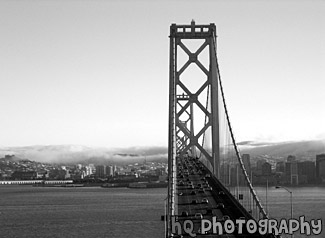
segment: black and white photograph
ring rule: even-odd
[[[321,238],[325,235],[325,1],[321,0],[112,0],[0,0],[0,238],[7,238],[129,238],[227,238],[248,237],[271,238]]]

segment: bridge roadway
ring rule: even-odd
[[[235,219],[243,219],[247,220],[252,218],[250,214],[239,204],[237,200],[233,198],[226,188],[215,178],[211,174],[199,160],[197,159],[189,157],[187,158],[177,159],[177,173],[176,199],[178,206],[176,220],[182,225],[185,220],[191,220],[194,225],[193,233],[196,233],[196,237],[200,238],[201,237],[219,237],[224,238],[229,237],[274,237],[271,235],[249,234],[244,225],[242,234],[238,234],[237,227],[232,234],[226,234],[224,231],[222,235],[211,234],[212,230],[206,234],[201,234],[200,228],[201,226],[201,219],[208,219],[212,222],[212,217],[215,217],[223,224],[225,220],[229,219],[233,220],[236,225]],[[182,229],[182,235],[177,235],[173,237],[192,237]]]

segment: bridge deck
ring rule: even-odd
[[[196,237],[273,237],[269,235],[249,234],[244,225],[242,234],[238,234],[237,225],[235,231],[231,234],[225,234],[220,235],[212,234],[212,230],[206,234],[201,234],[200,228],[202,219],[206,219],[212,222],[212,218],[216,216],[216,220],[223,224],[228,218],[235,222],[236,219],[243,219],[247,220],[252,218],[250,214],[238,203],[221,183],[196,159],[188,157],[188,158],[177,159],[177,176],[176,199],[178,206],[176,210],[176,220],[181,224],[186,220],[191,220],[194,225],[193,233],[196,233]],[[182,235],[177,237],[192,237],[182,229]]]

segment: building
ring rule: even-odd
[[[299,184],[312,184],[316,182],[316,175],[315,173],[316,169],[315,162],[311,161],[304,161],[302,162],[298,162],[298,168]]]
[[[286,173],[285,172],[285,162],[283,161],[279,161],[281,162],[277,162],[276,165],[276,172]]]
[[[41,171],[38,171],[37,174],[37,179],[48,179],[49,177],[49,172],[45,170]]]
[[[228,164],[223,163],[222,165],[221,163],[220,172],[220,178],[224,184],[229,185],[230,185],[230,165]]]
[[[238,176],[238,166],[234,167],[230,167],[230,186],[235,186],[239,185]]]
[[[95,168],[93,164],[89,164],[89,165],[84,167],[83,169],[85,173],[85,176],[89,176],[95,173]]]
[[[242,156],[242,160],[245,168],[248,175],[250,176],[251,170],[250,155],[248,154],[243,154]]]
[[[296,160],[296,156],[290,155],[287,157],[287,162],[297,161]]]
[[[71,177],[70,176],[69,170],[55,169],[54,169],[49,172],[49,179],[59,180],[63,180]]]
[[[110,177],[114,177],[114,175],[113,166],[111,165],[109,166],[107,166],[107,176]]]
[[[70,179],[71,177],[70,170],[65,170],[65,174],[64,179],[67,180],[65,179]]]
[[[99,178],[106,178],[107,174],[106,166],[102,165],[98,165],[97,167],[96,165],[96,176]]]
[[[166,169],[163,167],[159,167],[161,168],[156,168],[155,172],[156,170],[156,175],[158,176],[162,176],[166,174]]]
[[[257,162],[257,170],[261,171],[262,170],[262,166],[266,161],[266,159],[259,159]]]
[[[298,175],[298,164],[296,160],[290,159],[288,163],[287,161],[285,164],[285,168],[286,182],[292,185],[297,185],[299,184]]]
[[[15,171],[11,176],[12,179],[15,180],[32,180],[37,178],[37,172],[35,171]]]
[[[266,162],[264,163],[263,163],[261,167],[262,173],[262,175],[266,176],[270,176],[272,171],[272,167],[270,163]]]
[[[116,165],[114,165],[113,168],[113,176],[114,176],[118,175],[118,171],[119,172]]]
[[[316,155],[316,176],[317,182],[321,183],[325,183],[325,154],[319,154],[321,155]]]

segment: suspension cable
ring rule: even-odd
[[[216,62],[217,74],[218,80],[219,82],[222,99],[226,116],[230,134],[235,151],[238,160],[242,170],[244,174],[244,176],[248,184],[250,190],[253,196],[253,198],[256,202],[256,204],[259,208],[264,218],[268,218],[268,217],[253,187],[247,175],[247,173],[241,158],[239,150],[236,143],[232,129],[228,112],[226,105],[224,93],[222,84],[221,79],[218,62],[216,51],[216,44],[215,40],[217,36],[213,35],[213,44]]]

